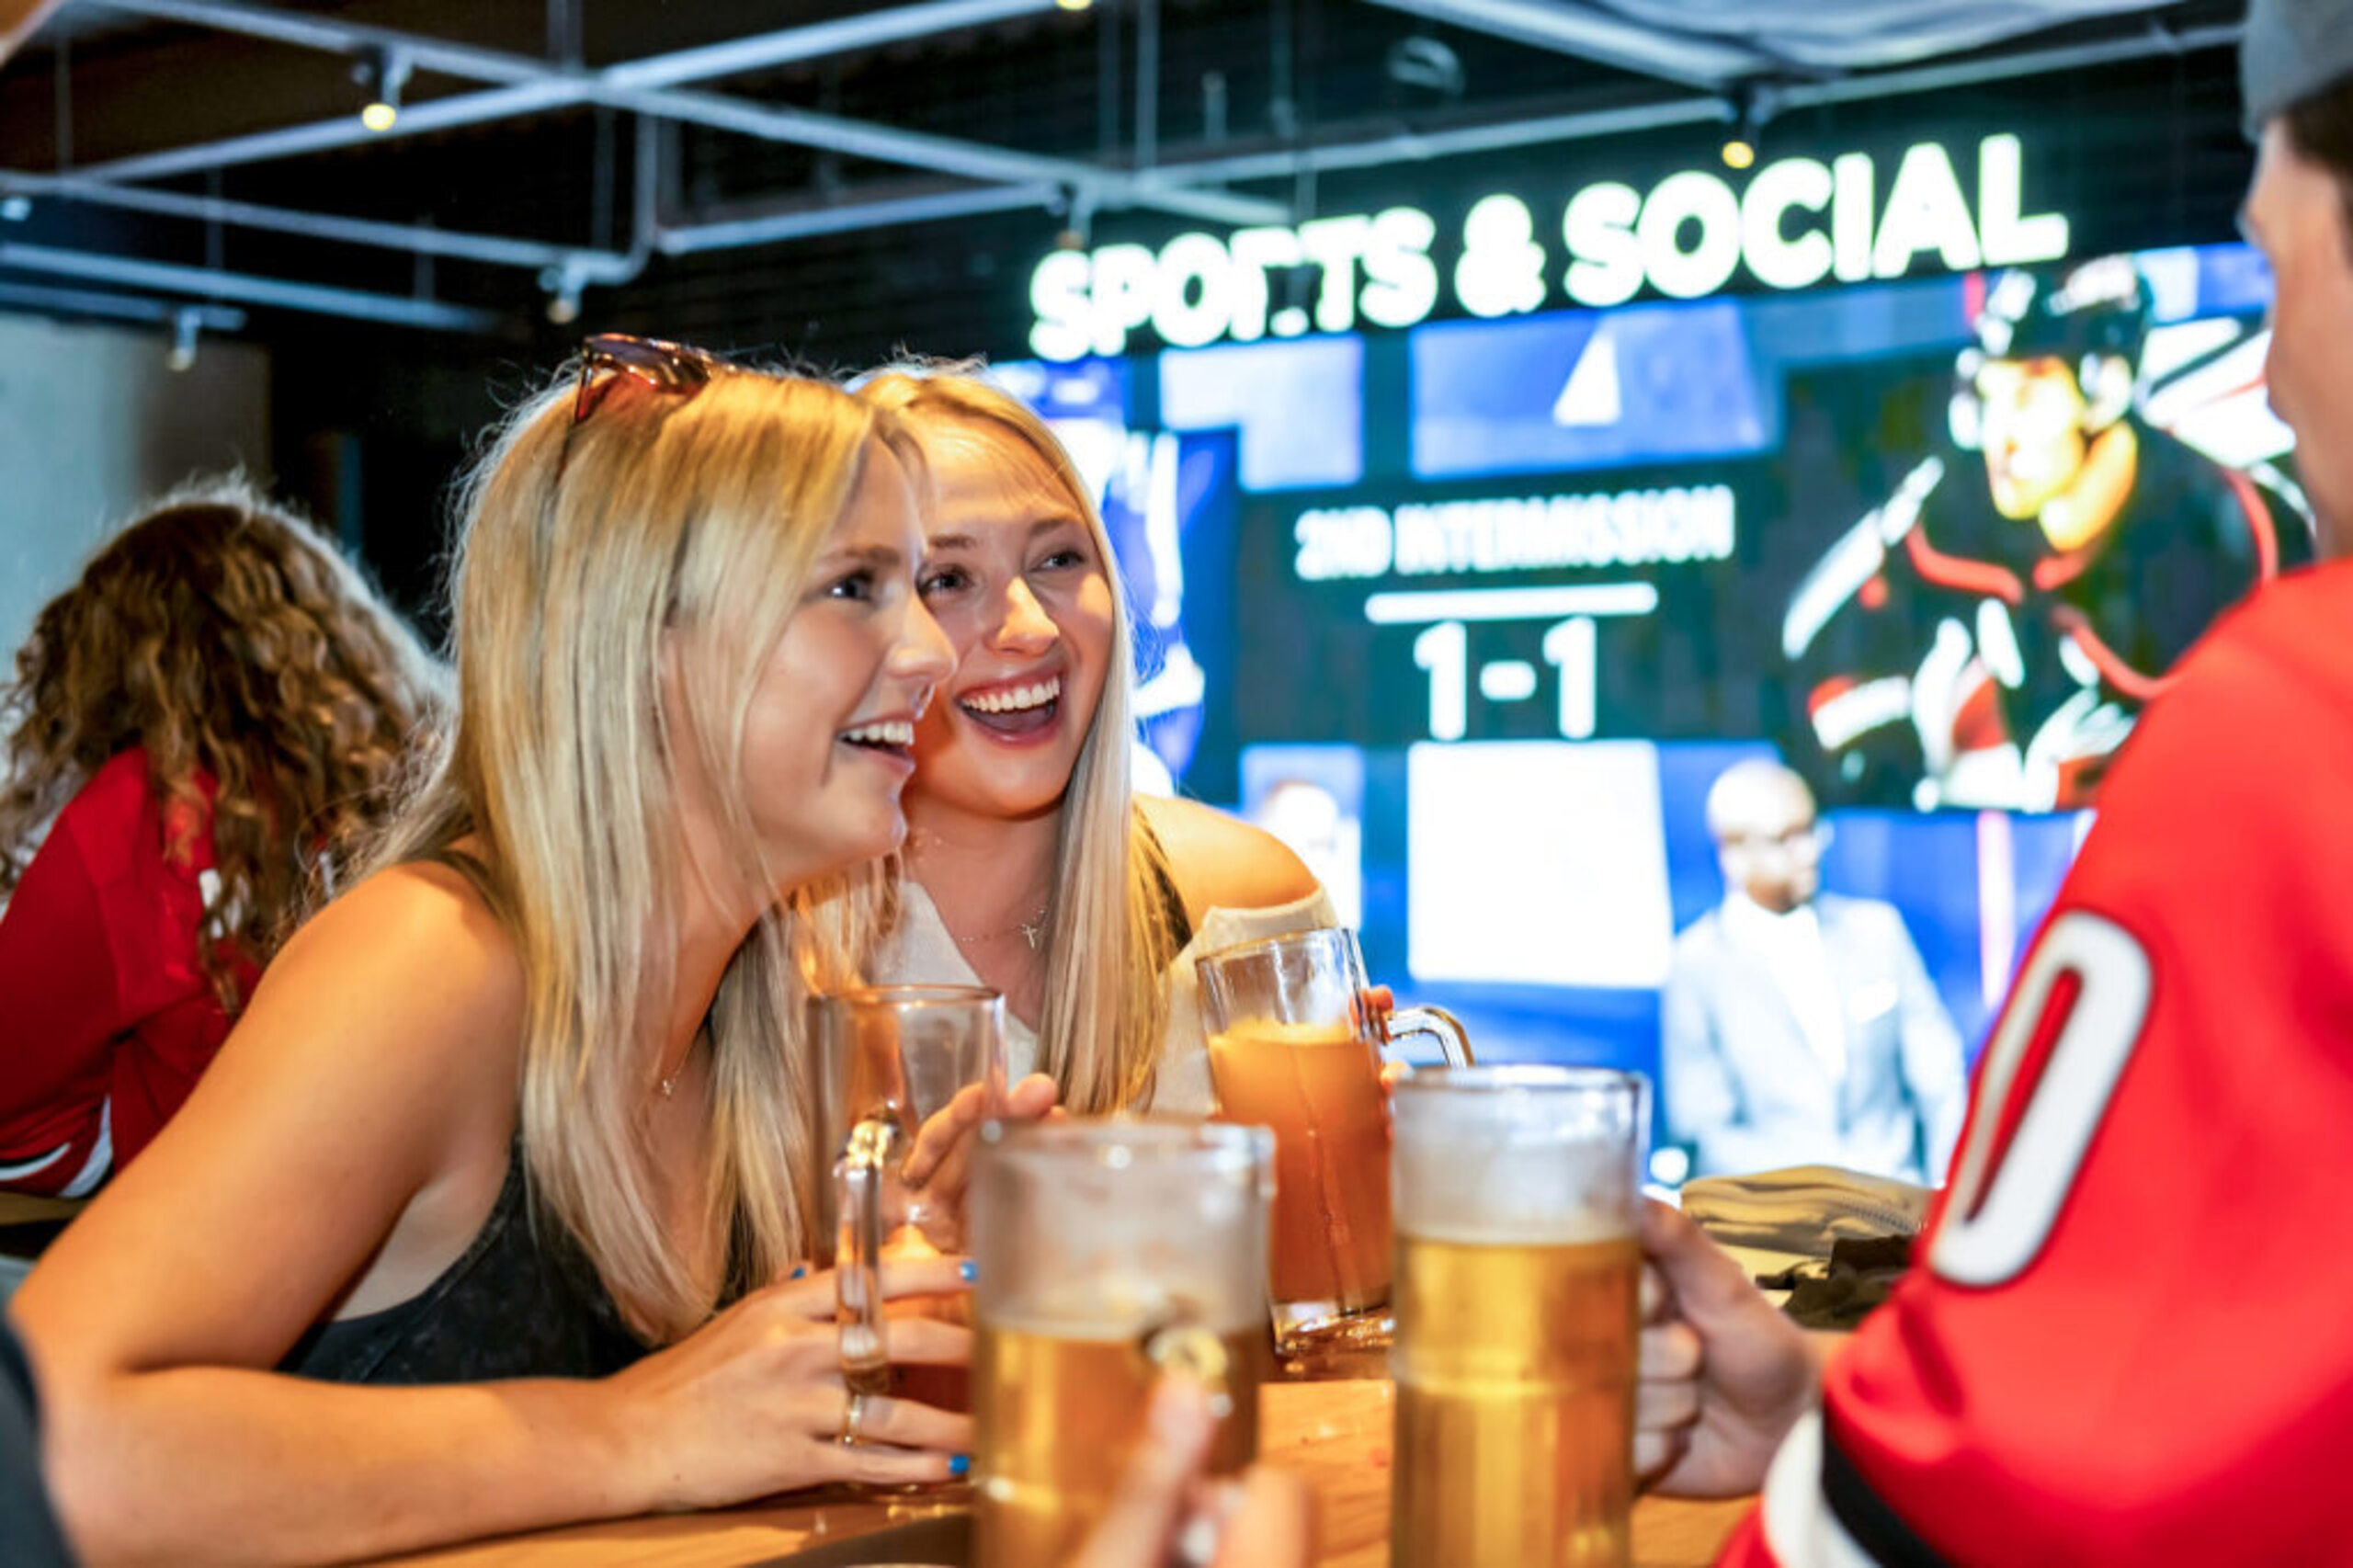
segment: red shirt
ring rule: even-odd
[[[0,917],[0,1186],[33,1192],[60,1192],[87,1172],[81,1191],[104,1174],[103,1145],[110,1126],[113,1165],[123,1164],[142,1150],[182,1103],[226,1036],[229,1023],[199,960],[203,887],[214,866],[209,820],[199,824],[178,860],[166,853],[168,806],[150,790],[144,749],[132,749],[106,763],[63,810]],[[241,964],[235,971],[242,994],[248,994],[258,971]],[[199,778],[208,801],[211,782]]]
[[[1775,1463],[1762,1506],[1722,1560],[1741,1564],[1939,1559],[1958,1564],[2348,1562],[2343,1460],[2353,1449],[2353,1251],[2336,1157],[2353,1125],[2353,562],[2316,569],[2264,588],[2189,655],[2178,684],[2150,708],[2104,789],[2101,812],[1981,1059],[1970,1120],[1913,1273],[1830,1367],[1820,1423],[1804,1423]]]

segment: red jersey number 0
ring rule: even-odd
[[[2152,969],[2142,945],[2120,925],[2079,908],[2054,919],[2018,981],[1984,1056],[1976,1112],[1954,1169],[1947,1207],[1928,1258],[1934,1272],[1956,1285],[1987,1288],[2006,1283],[2027,1268],[2041,1250],[2147,1018],[2152,994]],[[2006,1114],[2021,1068],[2033,1045],[2049,1038],[2047,1061],[2020,1115]],[[1997,1147],[2001,1129],[2014,1121],[2016,1132]]]

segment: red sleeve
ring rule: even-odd
[[[202,875],[210,866],[210,835],[199,833],[185,864],[165,856],[163,810],[148,789],[143,752],[112,758],[62,811],[0,920],[0,1185],[54,1191],[60,1175],[47,1165],[33,1173],[17,1170],[69,1144],[77,1166],[97,1142],[101,1116],[108,1118],[117,1165],[141,1150],[186,1097],[226,1034],[227,1020],[199,962]]]
[[[0,919],[0,1164],[17,1168],[67,1145],[92,1142],[109,1084],[112,1037],[126,1024],[99,888],[77,828],[91,812],[77,795],[36,853]],[[47,1188],[59,1172],[23,1173],[31,1185]]]
[[[1793,1567],[1857,1548],[1875,1558],[2016,1563],[2333,1562],[2343,1555],[2342,1454],[2353,1450],[2353,1264],[2334,1171],[2353,1108],[2353,827],[2343,786],[2353,767],[2353,566],[2325,568],[2269,588],[2190,657],[2179,684],[2150,710],[2105,789],[2101,815],[1987,1043],[1954,1169],[1914,1272],[1831,1369],[1818,1432],[1810,1422],[1774,1466],[1759,1533],[1776,1561]]]

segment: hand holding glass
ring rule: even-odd
[[[1271,1295],[1278,1348],[1287,1357],[1324,1346],[1381,1346],[1389,1342],[1391,1290],[1390,1110],[1381,1074],[1381,1054],[1394,1040],[1418,1034],[1435,1038],[1449,1062],[1468,1062],[1468,1041],[1456,1020],[1435,1007],[1386,1010],[1372,1005],[1354,933],[1327,927],[1275,937],[1206,955],[1198,964],[1211,1067],[1224,1120],[1271,1127],[1279,1145]]]
[[[972,1197],[978,1331],[973,1361],[978,1558],[981,1568],[1029,1568],[1067,1562],[1109,1507],[1164,1369],[1178,1369],[1209,1390],[1220,1414],[1207,1467],[1213,1475],[1239,1474],[1256,1454],[1273,1147],[1264,1129],[1167,1122],[1103,1121],[988,1126],[975,1157]]]
[[[818,1115],[814,1152],[828,1168],[812,1176],[819,1211],[814,1238],[818,1264],[837,1266],[844,1377],[853,1391],[871,1395],[891,1393],[960,1411],[967,1407],[966,1378],[962,1369],[899,1368],[893,1377],[877,1269],[884,1256],[917,1256],[967,1250],[963,1193],[936,1177],[937,1151],[927,1151],[920,1169],[909,1169],[926,1129],[961,1096],[977,1096],[986,1115],[1001,1111],[1006,1095],[1001,997],[980,986],[871,986],[812,998],[813,1097]],[[970,1321],[962,1301],[942,1299],[918,1309],[956,1323]]]

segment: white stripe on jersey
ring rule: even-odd
[[[1767,1546],[1780,1568],[1876,1568],[1876,1561],[1855,1541],[1831,1510],[1823,1492],[1822,1415],[1817,1408],[1803,1415],[1782,1443],[1771,1465],[1761,1494],[1761,1520]]]

